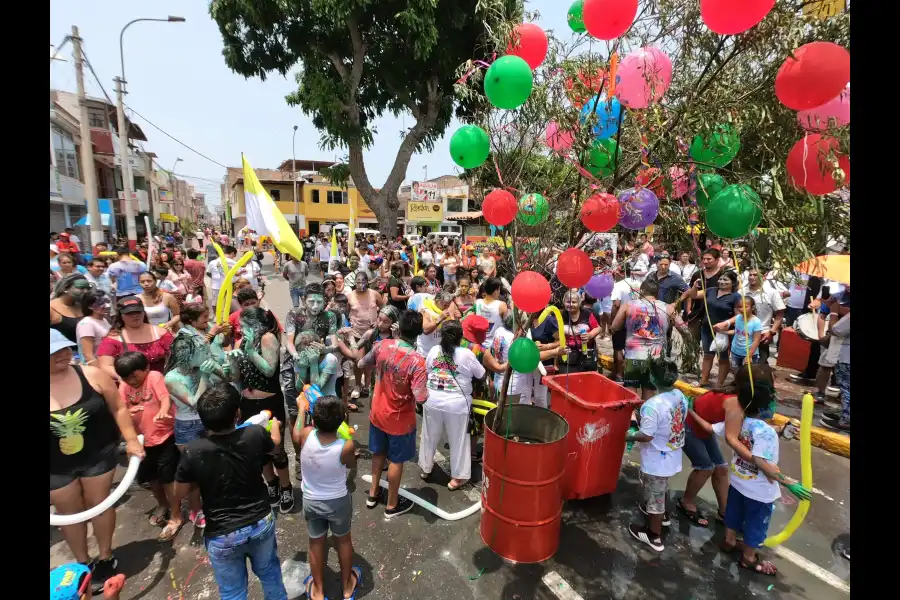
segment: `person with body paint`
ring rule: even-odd
[[[49,303],[50,313],[50,328],[57,330],[72,342],[78,342],[77,327],[84,316],[81,301],[86,292],[92,289],[90,282],[80,273],[72,273],[61,278],[54,287],[53,296]]]

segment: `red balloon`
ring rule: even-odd
[[[838,141],[832,137],[824,137],[819,134],[809,134],[797,142],[792,148],[788,155],[786,162],[786,167],[792,183],[796,188],[803,189],[814,195],[822,195],[830,193],[850,183],[850,164],[849,157],[840,153]],[[836,169],[840,169],[843,173],[835,173]]]
[[[741,33],[760,23],[774,6],[776,0],[700,0],[701,15],[708,28],[717,34],[730,35]]]
[[[638,7],[638,0],[585,0],[583,6],[583,20],[588,33],[595,38],[602,40],[612,40],[624,34],[634,21]]]
[[[511,287],[511,293],[513,301],[518,308],[526,312],[538,312],[542,310],[549,304],[551,297],[551,289],[548,281],[541,275],[532,271],[524,271],[515,277]]]
[[[483,202],[482,209],[483,215],[486,221],[492,225],[499,227],[507,225],[514,220],[518,211],[518,204],[516,199],[510,192],[500,189],[493,189],[485,198]]]
[[[587,284],[593,275],[593,265],[589,256],[585,251],[575,248],[570,248],[562,253],[558,260],[556,272],[557,277],[562,284],[570,288],[579,288]]]
[[[537,25],[533,23],[522,23],[513,28],[512,37],[506,49],[506,54],[518,56],[524,60],[532,70],[538,67],[544,59],[548,51],[548,40],[545,32]]]
[[[618,223],[619,215],[619,203],[617,199],[614,195],[606,193],[597,193],[586,200],[582,207],[580,216],[582,222],[587,229],[596,232],[604,232],[608,231]]]
[[[775,93],[780,102],[788,108],[799,111],[818,107],[835,98],[841,93],[850,81],[850,54],[846,49],[834,43],[817,41],[802,46],[794,51],[793,56],[785,59],[776,76],[775,85]]]

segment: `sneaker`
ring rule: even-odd
[[[414,507],[414,503],[410,500],[401,496],[400,497],[397,506],[392,509],[385,508],[385,517],[388,519],[398,516],[410,511]]]
[[[839,420],[842,415],[842,409],[838,408],[833,409],[828,409],[823,412],[824,418],[835,420]]]
[[[281,488],[279,507],[280,514],[286,514],[291,512],[295,504],[293,490],[291,487]]]
[[[378,493],[374,496],[369,496],[367,493],[366,506],[369,509],[374,509],[380,501],[383,501],[385,492],[384,492],[383,488],[379,488]]]
[[[825,404],[826,397],[824,393],[820,392],[816,392],[814,395],[814,400],[816,404]]]
[[[840,389],[837,387],[828,385],[826,389],[826,394],[828,395],[835,396],[839,396],[840,394]]]
[[[813,385],[815,380],[803,377],[801,374],[790,374],[789,377],[790,381],[799,385]]]
[[[278,506],[280,502],[279,486],[279,482],[277,479],[272,482],[266,482],[267,489],[269,502],[270,506],[274,507]]]
[[[841,419],[831,419],[824,417],[818,422],[824,427],[834,430],[848,432],[850,431],[850,423],[842,421]]]
[[[118,574],[118,565],[116,557],[114,556],[106,560],[95,560],[92,564],[92,579],[91,583],[93,594],[98,594],[102,592],[105,582]]]
[[[664,546],[662,542],[661,537],[655,534],[645,527],[633,523],[629,525],[628,530],[633,537],[639,541],[646,544],[655,551],[660,552],[664,550]]]
[[[671,525],[670,514],[666,511],[663,515],[662,526],[668,527]],[[651,515],[647,512],[645,504],[639,504],[639,509],[644,515],[649,517]]]
[[[354,400],[358,400],[360,398],[361,394],[359,389],[355,388],[350,394],[350,398]]]
[[[206,527],[206,521],[204,513],[201,509],[198,511],[191,511],[189,515],[189,520],[194,524],[196,528],[203,529]]]

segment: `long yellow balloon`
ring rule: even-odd
[[[245,265],[254,255],[254,251],[247,251],[226,274],[219,296],[217,306],[216,322],[221,325],[228,320],[231,310],[231,304],[230,299],[233,288],[233,278],[237,271]],[[224,265],[228,265],[225,261]]]
[[[801,484],[811,491],[813,487],[811,458],[811,431],[814,408],[814,400],[812,395],[807,393],[803,398],[802,403],[800,435],[801,469]],[[764,542],[765,547],[774,547],[786,542],[802,523],[808,512],[810,505],[810,500],[800,500],[797,508],[791,519],[782,531],[775,535],[767,538]]]
[[[554,306],[549,306],[538,316],[538,325],[542,324],[552,313],[556,318],[560,342],[562,344],[566,344],[563,318],[558,308]],[[567,355],[564,354],[561,358],[563,362],[567,362]]]

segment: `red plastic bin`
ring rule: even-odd
[[[625,436],[629,427],[633,409],[640,405],[642,400],[636,393],[617,384],[595,371],[565,375],[548,376],[543,380],[551,392],[550,405],[551,410],[566,419],[569,425],[566,466],[563,488],[564,499],[585,499],[613,492],[616,488],[625,449]]]

